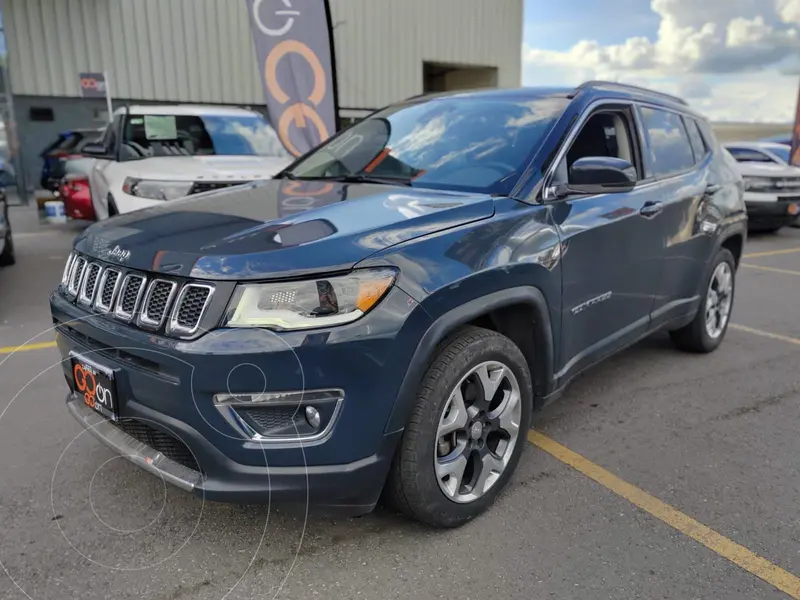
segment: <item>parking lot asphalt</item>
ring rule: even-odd
[[[328,519],[266,506],[236,506],[208,503],[169,487],[116,456],[80,430],[64,407],[65,386],[49,330],[48,295],[58,280],[76,225],[39,229],[30,211],[19,209],[12,213],[19,264],[0,274],[0,599],[143,598],[161,599],[329,598],[722,599],[800,598],[800,476],[797,457],[800,453],[800,229],[749,239],[738,276],[732,327],[719,351],[707,356],[681,354],[663,334],[654,336],[584,374],[571,385],[563,399],[535,415],[534,426],[544,443],[527,447],[516,476],[490,512],[459,530],[440,532],[419,527],[384,509],[357,519]],[[676,513],[644,509],[631,503],[645,493]],[[581,456],[579,470],[557,455],[559,446]],[[11,354],[9,349],[29,342],[39,345]]]

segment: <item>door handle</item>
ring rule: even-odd
[[[706,186],[705,193],[708,194],[714,194],[721,190],[723,186],[716,184],[709,184]]]
[[[640,214],[646,217],[654,216],[658,214],[663,210],[664,206],[662,202],[658,201],[648,201],[640,210]]]

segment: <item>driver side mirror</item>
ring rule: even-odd
[[[570,192],[589,194],[623,192],[633,190],[637,180],[637,171],[634,165],[623,159],[612,157],[584,157],[575,161],[569,169],[568,180],[568,187]]]
[[[572,194],[588,195],[627,192],[632,190],[636,184],[638,176],[636,167],[627,160],[611,157],[599,157],[583,157],[575,161],[569,169],[568,174],[568,182],[553,186],[546,191],[545,199],[556,199],[565,197]]]
[[[95,158],[111,158],[110,154],[104,145],[100,143],[89,143],[82,148],[81,153],[85,156]]]

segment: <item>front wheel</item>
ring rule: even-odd
[[[508,481],[516,467],[523,449],[530,422],[533,398],[531,377],[524,355],[513,342],[499,333],[469,326],[457,334],[442,346],[421,383],[415,405],[394,459],[385,491],[389,503],[416,520],[433,527],[456,527],[472,519],[488,508]]]
[[[670,332],[673,341],[678,348],[685,351],[701,353],[709,353],[716,349],[721,343],[727,330],[733,305],[735,286],[735,259],[729,250],[721,248],[712,263],[711,275],[705,287],[705,293],[694,319],[690,324],[678,330]]]

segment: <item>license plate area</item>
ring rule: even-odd
[[[119,417],[118,399],[116,387],[115,374],[113,370],[81,355],[71,352],[70,359],[76,397],[83,401],[86,405],[107,418],[116,421]]]

